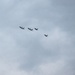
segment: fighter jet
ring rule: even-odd
[[[24,30],[25,28],[21,26],[18,27]]]
[[[43,35],[46,37],[48,37],[48,35],[46,34]]]
[[[38,28],[33,28],[36,30],[38,30]]]
[[[33,31],[33,29],[29,28],[27,28],[31,31]]]

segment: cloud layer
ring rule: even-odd
[[[74,48],[75,43],[74,36],[75,38],[74,22],[75,16],[74,12],[75,2],[74,0],[52,0],[15,0],[1,0],[0,3],[0,67],[0,74],[3,75],[75,75],[75,65],[74,67],[75,59],[75,46]],[[26,28],[28,27],[32,27],[32,28],[36,27],[40,28],[38,29],[40,30],[31,32]],[[23,30],[19,29],[19,25],[24,26],[25,28],[25,30]],[[44,37],[44,33],[48,34],[48,38]]]

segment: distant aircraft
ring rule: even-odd
[[[19,27],[19,28],[24,29],[26,29],[24,27],[20,26]]]
[[[33,29],[29,28],[27,28],[31,31],[33,31]]]
[[[38,30],[38,28],[33,28],[36,30]]]
[[[48,35],[46,34],[43,35],[46,37],[48,37]]]

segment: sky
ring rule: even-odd
[[[75,0],[0,0],[0,75],[75,75],[75,36]],[[32,32],[27,29],[28,27],[33,28],[39,28],[39,30],[37,31],[33,30]],[[21,26],[25,27],[25,30],[20,29],[19,26]],[[44,34],[48,34],[48,37],[45,37]]]

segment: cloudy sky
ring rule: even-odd
[[[0,75],[75,75],[75,0],[0,0]],[[35,31],[32,32],[27,29],[29,27],[33,28],[35,27],[40,29],[37,31],[33,30]],[[22,30],[18,27],[21,26],[25,27],[25,30]],[[44,35],[44,33],[48,34],[48,35],[47,39]]]

